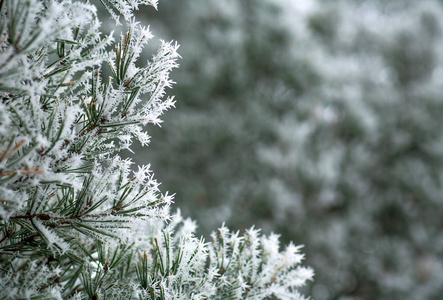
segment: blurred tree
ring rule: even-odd
[[[443,12],[441,2],[433,1],[282,1],[278,0],[164,1],[160,5],[167,6],[168,27],[160,27],[163,35],[179,37],[183,59],[175,79],[182,84],[175,89],[181,107],[167,116],[161,139],[151,132],[156,140],[163,139],[162,143],[153,143],[146,154],[166,189],[177,192],[177,202],[185,214],[199,219],[201,233],[207,233],[225,219],[230,226],[247,227],[254,223],[268,231],[284,232],[284,237],[306,245],[307,261],[317,272],[316,283],[311,287],[315,299],[435,299],[443,292],[442,235],[439,229],[442,225],[443,141],[442,114],[443,62],[441,33]]]

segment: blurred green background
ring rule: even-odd
[[[443,85],[443,6],[441,2],[428,0],[413,1],[229,0],[160,0],[158,13],[150,7],[138,12],[157,38],[179,41],[182,67],[172,73],[177,85],[169,93],[176,95],[177,108],[165,114],[162,128],[147,128],[153,140],[148,148],[135,149],[137,164],[150,163],[163,190],[176,193],[175,204],[184,214],[197,220],[200,233],[206,236],[224,222],[230,227],[242,230],[256,224],[264,233],[279,232],[284,243],[305,244],[306,264],[313,266],[317,275],[307,292],[316,299],[441,299],[443,292]]]

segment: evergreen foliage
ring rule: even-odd
[[[146,124],[160,124],[160,115],[175,104],[174,98],[166,96],[165,90],[174,84],[168,75],[177,65],[177,44],[161,41],[158,51],[141,67],[138,62],[142,49],[152,37],[151,32],[134,20],[133,11],[144,3],[156,7],[156,1],[138,0],[127,1],[111,0],[95,1],[105,7],[118,24],[123,19],[128,29],[115,44],[112,35],[102,36],[94,2],[87,1],[53,0],[0,1],[0,241],[0,299],[263,299],[273,297],[280,299],[305,299],[297,290],[314,275],[311,269],[300,266],[303,254],[291,243],[280,253],[277,235],[262,236],[253,227],[242,236],[223,227],[213,234],[211,243],[195,237],[195,223],[176,214],[170,215],[171,195],[161,193],[149,165],[131,169],[132,160],[119,157],[120,150],[129,150],[134,139],[145,145],[149,143],[149,137],[145,131]],[[108,79],[103,74],[107,67],[111,75]]]

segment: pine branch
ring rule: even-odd
[[[150,31],[132,20],[133,10],[143,4],[155,6],[157,1],[137,0],[129,2],[121,0],[101,0],[117,21],[117,13],[123,15],[129,27],[115,48],[115,52],[107,52],[113,41],[111,36],[102,37],[95,7],[87,1],[50,0],[42,2],[37,0],[14,1],[0,2],[0,9],[5,25],[5,38],[0,44],[0,152],[0,299],[202,299],[227,295],[248,297],[255,292],[271,296],[273,286],[260,284],[255,278],[261,276],[260,261],[267,264],[266,251],[259,249],[259,243],[247,244],[248,239],[234,239],[225,228],[220,229],[227,239],[223,243],[210,246],[194,236],[195,224],[177,214],[170,216],[169,209],[173,196],[162,194],[149,166],[139,166],[137,171],[131,169],[132,160],[122,158],[117,154],[124,149],[130,149],[133,137],[145,145],[150,141],[145,126],[150,123],[158,124],[162,113],[174,105],[173,97],[165,97],[165,89],[174,85],[168,74],[177,66],[177,44],[162,41],[157,52],[145,66],[139,67],[137,61],[143,48],[152,37]],[[293,287],[291,273],[300,260],[293,260],[268,272],[283,276],[278,283],[285,290]],[[106,62],[111,68],[111,77],[105,79],[102,71]],[[309,280],[312,274],[308,272],[301,281]],[[272,249],[278,248],[275,243],[269,243]],[[284,253],[291,258],[294,253]]]

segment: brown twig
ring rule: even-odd
[[[79,216],[61,217],[53,216],[48,214],[42,213],[38,213],[40,214],[29,214],[13,216],[9,218],[10,220],[19,219],[32,219],[36,218],[44,221],[51,220],[57,221],[60,220],[65,221],[69,221],[77,219],[79,219]],[[82,216],[82,218],[98,218],[108,216],[111,214],[109,213],[104,213],[100,214],[94,214]],[[2,219],[1,216],[0,219]]]

